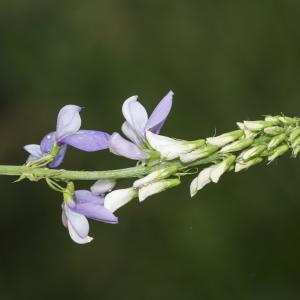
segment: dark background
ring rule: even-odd
[[[114,0],[86,1],[1,0],[0,5],[0,161],[4,164],[22,164],[27,156],[21,146],[30,143],[37,143],[45,133],[55,128],[57,111],[65,104],[77,104],[87,108],[82,112],[83,128],[105,130],[111,132],[119,129],[123,121],[121,105],[128,96],[139,94],[142,102],[150,111],[170,88],[175,92],[174,107],[162,133],[171,136],[188,139],[204,137],[234,129],[236,121],[259,118],[265,114],[300,115],[300,2],[291,0],[213,1]],[[115,226],[91,222],[91,235],[96,238],[90,245],[80,246],[73,243],[61,223],[60,195],[48,189],[44,183],[23,182],[12,185],[13,178],[1,177],[0,260],[0,299],[231,299],[285,299],[300,299],[300,203],[299,188],[300,162],[286,157],[268,166],[258,166],[244,173],[226,175],[217,185],[210,185],[191,200],[189,196],[189,184],[193,177],[186,178],[180,187],[152,197],[142,204],[133,203],[119,210],[120,224]],[[100,170],[130,166],[135,163],[106,153],[88,154],[71,149],[62,167],[73,169]],[[87,188],[90,182],[81,182],[76,186]]]

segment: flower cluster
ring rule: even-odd
[[[191,182],[190,193],[192,197],[200,190],[209,183],[217,183],[222,175],[232,170],[238,172],[260,163],[266,158],[269,163],[291,149],[295,158],[300,151],[300,119],[281,116],[267,116],[264,120],[256,121],[246,121],[237,123],[239,129],[234,131],[204,139],[188,141],[160,135],[161,130],[172,108],[173,91],[170,91],[158,104],[149,117],[145,108],[138,100],[137,96],[129,97],[123,104],[122,110],[125,120],[120,129],[126,138],[115,132],[111,134],[105,132],[93,130],[81,130],[80,106],[72,105],[64,106],[59,112],[57,119],[56,131],[48,133],[39,144],[31,144],[24,147],[29,154],[25,165],[30,168],[38,168],[42,167],[57,168],[63,161],[68,146],[87,152],[101,151],[107,149],[114,154],[133,160],[137,160],[139,164],[148,168],[145,176],[138,178],[129,188],[114,189],[117,183],[114,179],[101,179],[92,185],[89,190],[76,190],[73,181],[64,180],[66,187],[59,186],[57,178],[45,178],[50,187],[63,194],[62,213],[62,223],[68,230],[73,241],[80,244],[88,243],[93,239],[89,235],[89,224],[88,219],[114,224],[118,223],[118,217],[113,213],[137,197],[141,203],[150,196],[161,192],[180,184],[180,176],[190,174],[198,173],[197,167],[206,164],[210,164],[200,171],[196,178]]]

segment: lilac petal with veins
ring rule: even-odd
[[[116,183],[116,181],[115,180],[107,179],[101,179],[97,181],[91,186],[91,192],[95,195],[101,195],[105,193],[109,192],[115,187]]]
[[[167,95],[161,100],[154,110],[149,119],[146,125],[146,130],[148,130],[154,133],[159,133],[165,121],[171,110],[172,106],[172,100],[174,93],[170,90]]]
[[[67,144],[75,148],[88,152],[92,152],[101,150],[109,148],[108,147],[108,143],[110,136],[108,133],[99,131],[89,130],[81,130],[71,135],[64,138],[59,142],[62,144]]]
[[[53,161],[49,165],[50,168],[55,168],[59,166],[63,161],[67,150],[67,145],[62,145],[58,154]]]
[[[55,132],[50,132],[43,138],[40,144],[41,149],[43,153],[50,153],[55,142]]]
[[[70,135],[74,134],[80,129],[81,125],[81,120],[79,112],[81,111],[81,107],[74,105],[65,105],[59,112],[57,120],[56,135],[56,140],[58,143],[64,138]]]
[[[122,137],[117,133],[113,133],[109,141],[109,148],[111,152],[117,155],[123,156],[134,160],[141,160],[147,158],[148,156],[146,152],[142,150],[134,144],[128,141]]]
[[[24,149],[32,156],[37,158],[41,158],[43,155],[43,153],[40,146],[41,145],[32,144],[24,146]]]
[[[104,203],[104,198],[100,196],[95,195],[91,192],[87,190],[76,190],[75,193],[75,199],[76,203],[75,205],[70,208],[72,208],[76,206],[76,204],[93,203],[100,205],[103,205]]]
[[[132,96],[125,101],[122,107],[122,112],[126,120],[131,126],[134,131],[139,135],[143,137],[144,135],[145,127],[147,123],[148,119],[147,111],[146,111],[144,107],[141,103],[137,101],[138,96]]]
[[[91,202],[87,203],[78,203],[72,210],[87,217],[88,218],[107,223],[115,224],[118,223],[118,218],[111,212],[102,205],[101,205]]]

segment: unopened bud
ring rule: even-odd
[[[199,174],[197,178],[197,188],[198,192],[200,190],[209,183],[211,182],[211,177],[210,179],[211,172],[215,166],[210,166],[210,167],[203,169]]]
[[[282,116],[277,117],[279,118],[280,122],[282,122],[284,124],[288,125],[292,125],[296,123],[297,122],[296,119],[290,117]]]
[[[115,190],[107,194],[104,199],[104,207],[112,212],[112,213],[129,202],[136,197],[137,197],[137,189],[133,188],[124,188],[126,189],[121,189]]]
[[[275,159],[279,157],[280,156],[281,156],[286,153],[289,149],[288,145],[284,144],[285,145],[282,145],[278,147],[273,150],[273,154],[268,157],[268,161],[271,162]]]
[[[251,148],[244,151],[239,155],[238,159],[240,159],[244,161],[247,161],[252,158],[257,156],[263,152],[266,148],[266,145],[256,145]]]
[[[293,156],[296,157],[300,151],[300,146],[297,146],[297,147],[293,149]]]
[[[289,140],[290,142],[294,142],[300,135],[300,127],[293,129],[291,132],[289,136]]]
[[[141,202],[143,201],[147,198],[152,195],[159,193],[168,189],[176,186],[180,184],[180,179],[164,179],[166,180],[156,181],[158,182],[153,182],[147,185],[140,188],[138,194],[140,203]]]
[[[260,121],[244,121],[244,123],[245,127],[251,131],[255,131],[254,132],[263,130],[264,128],[272,126],[276,124],[276,123],[269,121],[264,121],[258,120]]]
[[[272,150],[273,149],[280,145],[284,140],[285,142],[286,136],[283,132],[283,134],[280,134],[276,136],[274,136],[268,144],[268,150]]]
[[[221,135],[214,137],[207,138],[207,144],[213,145],[221,147],[238,139],[243,136],[243,130],[237,130],[231,132],[225,133]]]
[[[192,141],[179,140],[160,135],[147,131],[146,136],[148,141],[152,148],[159,152],[161,155],[161,157],[167,160],[172,160],[178,157],[182,154],[187,153],[205,144],[205,140],[201,139],[200,140]]]
[[[247,161],[238,161],[235,166],[235,172],[238,172],[242,170],[247,169],[250,167],[260,163],[263,161],[263,158],[259,157],[256,157],[252,159]]]
[[[189,163],[199,159],[204,158],[210,155],[215,152],[219,149],[219,147],[214,145],[207,145],[209,146],[204,146],[198,149],[191,151],[191,152],[180,155],[180,160],[184,163]]]
[[[279,117],[281,116],[266,116],[265,119],[265,121],[270,122],[271,122],[275,125],[279,125],[280,123]]]
[[[173,174],[177,172],[178,168],[175,166],[171,166],[169,167],[163,168],[152,172],[146,176],[142,178],[137,180],[133,183],[133,187],[140,187],[148,184],[152,182],[160,180],[168,177]]]
[[[299,137],[295,139],[292,143],[292,145],[291,145],[293,149],[300,145],[300,135]]]
[[[217,183],[222,175],[232,166],[236,158],[234,155],[231,155],[225,159],[220,163],[214,166],[211,171],[210,176],[212,182]]]
[[[282,127],[278,126],[272,126],[270,127],[264,128],[264,132],[268,135],[273,136],[275,136],[279,134],[283,133],[284,129]]]
[[[220,153],[226,153],[240,151],[246,148],[252,144],[253,143],[253,139],[243,139],[234,142],[228,145],[227,145],[220,150]]]

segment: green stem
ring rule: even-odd
[[[121,169],[110,170],[104,171],[78,171],[59,169],[52,169],[36,167],[24,166],[0,165],[0,175],[13,176],[17,176],[23,178],[27,178],[32,181],[37,181],[41,179],[48,178],[65,181],[76,180],[88,180],[111,179],[137,178],[146,175],[155,170],[163,167],[176,166],[179,171],[185,170],[191,167],[204,164],[210,163],[219,157],[216,154],[204,159],[202,159],[187,165],[183,165],[180,161],[164,162],[159,162],[153,166],[139,166]]]

